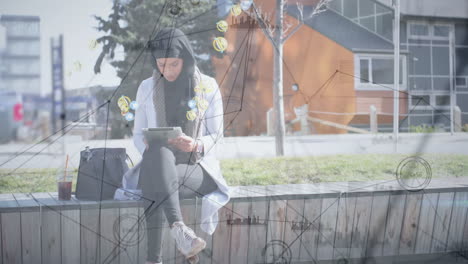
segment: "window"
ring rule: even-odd
[[[3,22],[4,27],[7,29],[7,35],[10,36],[31,36],[35,37],[39,36],[40,32],[39,31],[39,22],[33,22],[13,21],[6,21],[8,22]]]
[[[369,63],[369,59],[361,59],[360,62],[360,82],[363,83],[369,83]]]
[[[356,18],[358,15],[358,1],[356,0],[345,0],[347,1],[343,1],[343,10],[344,16],[345,16],[351,19]]]
[[[434,25],[433,29],[434,31],[434,36],[439,37],[449,37],[450,27],[447,25]]]
[[[419,75],[431,75],[431,48],[426,46],[410,46],[409,49],[410,53],[409,62],[409,70],[410,74]]]
[[[411,105],[414,106],[429,106],[430,104],[430,95],[414,95],[412,96],[411,97]]]
[[[455,83],[456,81],[456,86],[466,87],[467,85],[466,78],[461,77],[457,77]]]
[[[394,76],[393,71],[393,60],[389,59],[372,59],[372,77],[374,83],[385,84],[393,84],[393,80]],[[401,71],[401,66],[402,68],[401,61],[400,62],[400,75],[402,74]],[[400,79],[400,84],[402,83],[401,80],[401,76]]]
[[[409,97],[411,97],[410,102],[410,107],[416,109],[425,109],[429,110],[436,109],[446,109],[450,108],[450,95],[445,93],[446,94],[429,94],[425,93],[427,94],[413,94]]]
[[[450,65],[450,58],[449,47],[432,47],[432,70],[434,75],[449,75]]]
[[[385,90],[385,87],[379,87],[379,84],[384,85],[393,85],[394,72],[393,69],[394,65],[393,61],[393,57],[390,55],[358,55],[358,60],[355,60],[359,63],[356,66],[356,71],[359,77],[356,84],[356,89],[373,90]],[[405,61],[405,57],[401,55],[400,60],[400,79],[399,83],[404,90],[406,86],[405,78],[406,68]]]
[[[392,40],[393,16],[392,9],[374,0],[332,0],[329,5],[330,9],[331,9],[364,28],[369,30],[390,41]]]
[[[435,105],[438,106],[450,106],[450,96],[448,95],[436,95],[435,98]]]
[[[448,40],[449,38],[451,28],[453,24],[445,24],[441,23],[437,24],[426,21],[414,21],[409,23],[408,30],[409,36],[414,39],[429,39],[427,38],[434,39],[441,39]]]
[[[410,35],[413,36],[429,36],[429,26],[426,24],[419,24],[413,23],[409,25]]]
[[[359,0],[359,15],[360,17],[367,16],[371,16],[375,14],[375,3],[370,0]]]
[[[342,1],[340,0],[334,0],[330,2],[329,7],[337,12],[341,14],[342,12]]]

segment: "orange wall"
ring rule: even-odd
[[[336,72],[337,70],[353,74],[353,53],[346,49],[307,26],[303,25],[285,44],[284,49],[283,80],[285,113],[286,121],[295,119],[293,108],[303,105],[309,96],[309,110],[314,111],[339,112],[355,112],[355,95],[353,78]],[[260,28],[253,30],[249,42],[246,38],[248,29],[231,27],[225,35],[230,46],[222,59],[213,58],[216,71],[216,77],[224,95],[225,108],[228,96],[232,98],[227,106],[225,119],[226,135],[244,136],[266,133],[266,112],[272,107],[273,63],[273,47]],[[316,114],[310,115],[342,124],[348,124],[353,116],[335,116]],[[315,124],[314,128],[317,133],[345,133],[345,131],[331,127]],[[240,62],[247,42],[250,43],[250,54],[246,76],[244,74],[246,61]],[[256,1],[266,14],[274,1]],[[293,92],[290,87],[296,82],[300,85],[301,92]],[[243,103],[241,107],[242,88],[245,82]],[[228,23],[232,23],[231,15],[226,19]],[[287,17],[287,21],[295,21],[292,17]],[[234,59],[235,53],[239,51],[238,56]],[[233,67],[228,66],[234,61]]]
[[[393,91],[356,91],[356,103],[357,107],[356,112],[360,112],[369,113],[370,106],[373,105],[375,106],[378,113],[393,113],[393,97],[394,99]],[[400,115],[408,114],[408,94],[405,92],[400,92],[399,95],[400,99],[399,106],[399,111]],[[369,124],[369,115],[362,115],[360,116],[355,116],[351,122],[353,124]],[[393,123],[393,115],[379,115],[378,119],[378,123]],[[406,117],[404,116],[400,116],[399,119],[402,120]]]

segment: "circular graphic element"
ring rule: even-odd
[[[292,255],[291,249],[289,247],[284,241],[278,240],[272,240],[263,248],[262,253],[262,255],[264,259],[264,263],[286,264],[290,264],[291,263]]]
[[[250,9],[251,6],[253,2],[253,0],[242,0],[240,4],[241,8],[244,11],[248,11],[246,10]]]
[[[192,121],[196,119],[196,110],[195,112],[193,108],[192,110],[187,111],[186,116],[189,121]]]
[[[213,46],[215,50],[222,53],[227,49],[228,43],[226,39],[222,37],[218,37],[213,40]]]
[[[218,21],[216,25],[218,30],[218,31],[223,32],[227,32],[228,28],[228,24],[225,20],[222,20]]]
[[[177,3],[173,3],[168,9],[168,14],[172,16],[179,16],[181,14],[182,10],[182,9]]]
[[[144,238],[146,234],[146,225],[144,220],[143,222],[138,215],[134,214],[122,214],[114,221],[113,228],[114,237],[117,242],[126,247],[138,245]]]
[[[428,186],[432,178],[432,172],[430,164],[424,159],[420,157],[416,156],[411,156],[401,161],[397,168],[396,173],[396,177],[401,187],[409,191],[420,191]]]
[[[197,104],[195,100],[191,99],[193,100],[189,100],[188,102],[188,106],[192,109],[195,108]]]
[[[203,112],[204,111],[208,108],[208,101],[204,99],[200,99],[199,101],[198,99],[197,105],[198,109]]]
[[[128,122],[129,120],[129,122],[134,120],[134,114],[130,112],[128,112],[127,114],[126,112],[125,118]]]
[[[138,104],[136,101],[132,101],[130,104],[130,109],[135,110],[137,110],[139,105]]]
[[[231,13],[232,15],[237,17],[237,16],[241,14],[242,10],[240,4],[235,4],[237,5],[233,5],[231,8]]]

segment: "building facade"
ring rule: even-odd
[[[0,55],[1,59],[0,72],[0,91],[15,91],[21,93],[36,94],[40,94],[40,57],[40,19],[36,16],[1,15],[0,18],[0,24],[4,30],[4,48]]]
[[[379,132],[392,132],[394,94],[393,53],[393,23],[394,13],[391,0],[333,0],[326,11],[305,20],[303,26],[285,43],[283,51],[283,79],[285,114],[287,122],[295,118],[294,109],[308,102],[310,116],[337,124],[370,129],[369,113],[372,105],[378,113]],[[453,5],[433,0],[401,0],[400,42],[399,119],[401,132],[411,131],[412,126],[428,125],[449,131],[451,102],[461,110],[462,126],[468,122],[468,10],[458,10],[468,6],[468,0],[456,0]],[[217,73],[218,81],[223,81],[223,95],[234,98],[230,102],[231,111],[236,110],[235,104],[242,105],[242,110],[233,121],[226,115],[227,123],[232,123],[227,131],[236,136],[266,134],[266,113],[272,107],[273,65],[273,47],[260,29],[246,24],[252,19],[238,17],[234,18],[229,13],[222,18],[232,24],[225,36],[230,46],[224,59],[213,59]],[[256,4],[267,17],[274,17],[276,1],[256,0]],[[291,25],[298,24],[299,12],[294,1],[286,9],[285,22]],[[314,125],[312,133],[326,134],[333,133],[348,133],[343,129],[318,123]],[[248,40],[251,57],[243,61],[240,57],[234,58],[235,51],[244,49]],[[313,10],[313,5],[304,1],[303,15],[307,18]],[[222,77],[232,63],[233,73],[226,78]],[[299,91],[291,90],[294,83],[299,85]]]

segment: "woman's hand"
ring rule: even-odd
[[[197,144],[195,140],[191,137],[187,136],[185,134],[183,135],[173,139],[169,139],[168,142],[170,144],[180,150],[184,152],[191,152],[195,150],[197,146]]]

